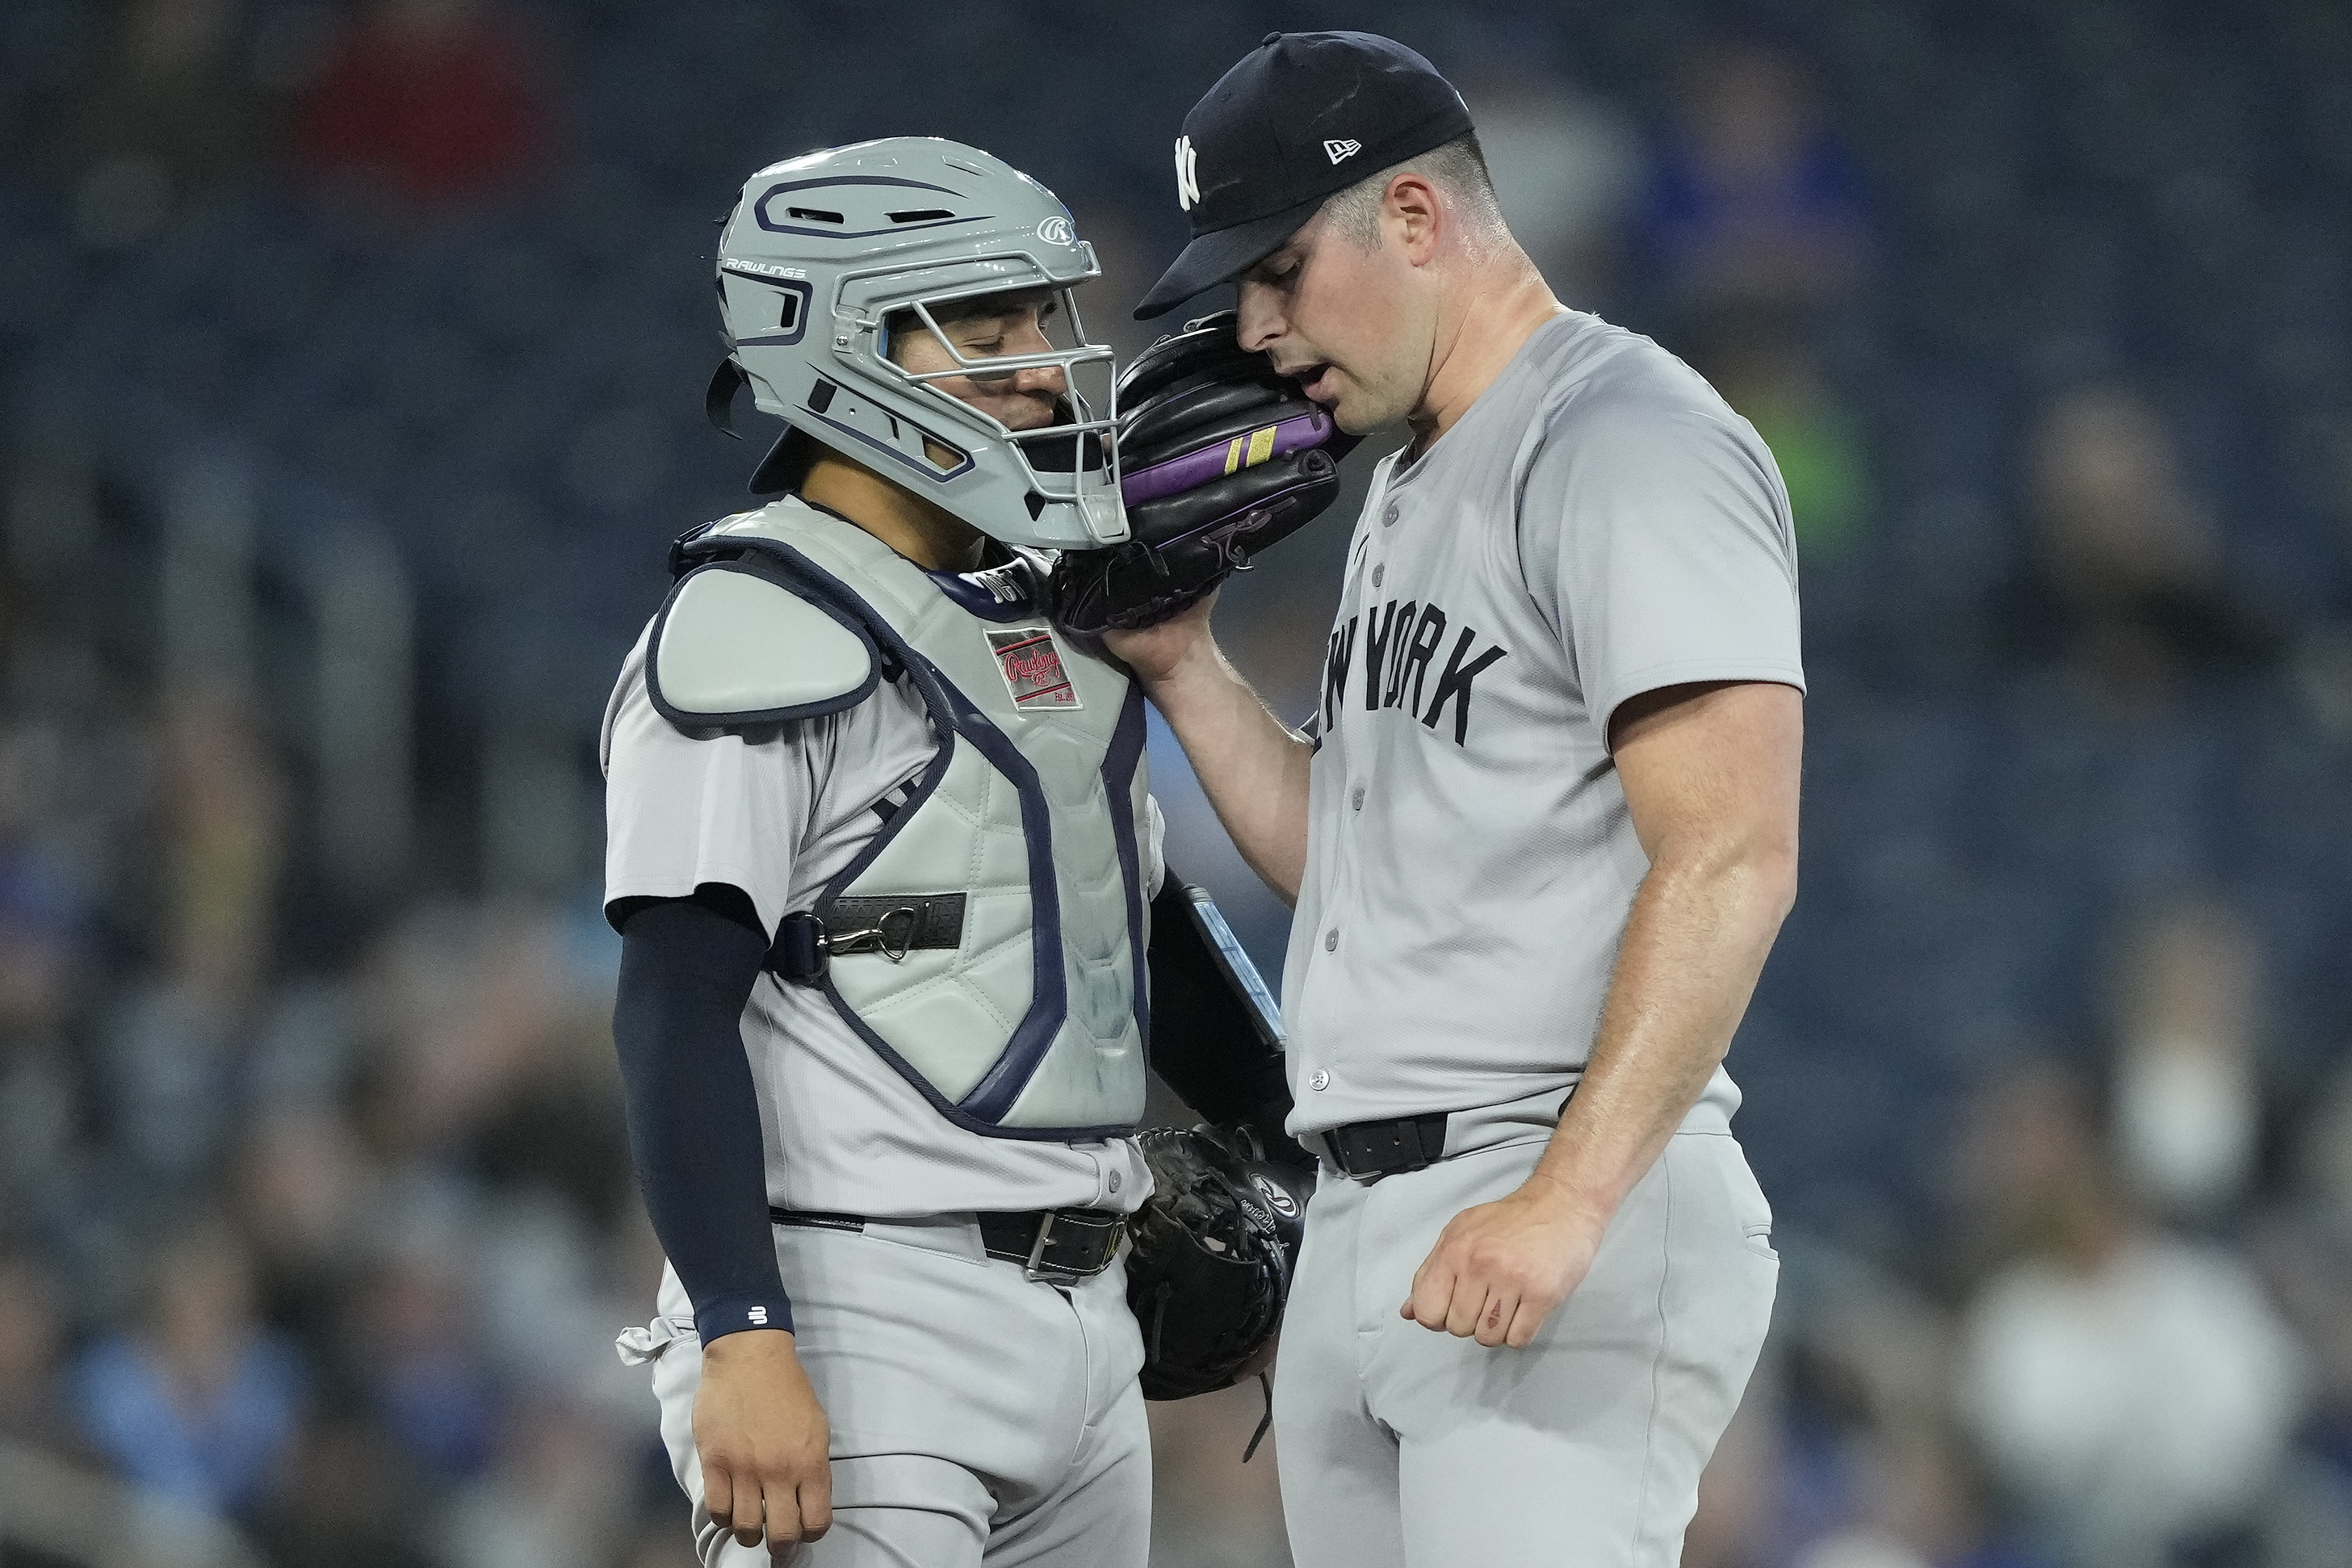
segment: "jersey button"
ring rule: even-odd
[[[1327,1088],[1329,1081],[1329,1075],[1327,1070],[1318,1069],[1308,1078],[1308,1086],[1312,1090],[1320,1091]]]
[[[1382,526],[1387,527],[1392,526],[1399,521],[1400,511],[1397,506],[1391,504],[1383,510]]]
[[[1108,1173],[1107,1186],[1109,1193],[1116,1194],[1120,1189],[1122,1175],[1120,1172],[1114,1170]]]
[[[1384,575],[1384,563],[1375,566],[1372,575],[1372,584],[1376,588],[1381,585]]]
[[[1334,929],[1327,931],[1324,941],[1324,944],[1327,952],[1335,952],[1339,942],[1339,932]]]
[[[1358,811],[1362,809],[1365,797],[1365,787],[1360,784],[1354,789],[1351,801],[1352,808]]]

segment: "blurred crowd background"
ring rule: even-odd
[[[2337,0],[1457,1],[1201,0],[1176,9],[1041,0],[82,0],[0,3],[0,1563],[651,1568],[692,1561],[646,1391],[609,1341],[647,1315],[659,1259],[629,1182],[606,1023],[617,944],[599,918],[597,718],[620,657],[660,597],[668,538],[741,506],[757,450],[703,426],[699,393],[721,350],[709,288],[713,223],[756,165],[866,135],[931,132],[983,144],[1054,186],[1104,258],[1094,335],[1140,347],[1127,310],[1182,237],[1167,149],[1191,100],[1269,28],[1370,27],[1420,47],[1465,92],[1514,226],[1565,300],[1653,335],[1703,371],[1772,444],[1795,502],[1811,674],[1804,889],[1734,1051],[1744,1141],[1779,1211],[1784,1286],[1771,1348],[1709,1478],[1684,1561],[1696,1568],[2338,1568],[2352,1562],[2352,12]],[[1252,1388],[1160,1408],[1158,1563],[1187,1568],[1286,1563],[1269,1458],[1241,1467]],[[1343,506],[1228,591],[1226,641],[1276,702],[1307,711],[1350,514]],[[1177,864],[1217,891],[1274,972],[1284,915],[1230,854],[1163,735],[1153,747]]]

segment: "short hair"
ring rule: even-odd
[[[1378,244],[1380,209],[1388,184],[1397,174],[1410,171],[1421,174],[1461,202],[1479,226],[1502,229],[1505,226],[1483,152],[1475,132],[1465,133],[1428,151],[1374,173],[1328,197],[1321,210],[1333,228],[1360,248],[1370,249]]]

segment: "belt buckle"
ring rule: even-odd
[[[1064,1285],[1075,1284],[1099,1275],[1108,1268],[1117,1253],[1117,1237],[1124,1232],[1123,1220],[1097,1225],[1097,1215],[1077,1220],[1069,1213],[1059,1209],[1044,1212],[1024,1268],[1024,1279]],[[1084,1245],[1086,1232],[1102,1232],[1094,1238],[1102,1246],[1101,1257],[1088,1268],[1071,1262],[1058,1264],[1046,1262],[1044,1255],[1055,1242],[1067,1240],[1071,1230],[1080,1233],[1080,1239],[1071,1245]]]
[[[1048,1279],[1047,1272],[1040,1268],[1040,1264],[1052,1235],[1056,1211],[1049,1209],[1044,1212],[1030,1253],[1024,1268],[1024,1280],[1034,1282]],[[1067,1270],[1055,1270],[1056,1273],[1068,1274]]]
[[[1423,1147],[1418,1124],[1408,1119],[1347,1129],[1354,1134],[1353,1141],[1345,1136],[1332,1141],[1339,1152],[1342,1173],[1352,1178],[1409,1173],[1427,1168],[1433,1163]],[[1352,1141],[1359,1145],[1362,1158],[1360,1165],[1346,1145]]]

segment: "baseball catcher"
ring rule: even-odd
[[[1070,214],[1045,187],[975,146],[898,136],[803,154],[754,173],[721,231],[714,268],[730,357],[705,405],[720,412],[739,390],[786,427],[751,480],[767,503],[697,529],[672,551],[674,585],[624,667],[607,718],[607,913],[624,943],[614,1031],[641,1189],[668,1264],[652,1319],[615,1341],[623,1360],[647,1369],[703,1568],[749,1568],[787,1556],[801,1568],[1142,1568],[1150,1554],[1150,1436],[1135,1373],[1144,1357],[1121,1267],[1129,1219],[1151,1183],[1135,1130],[1146,1102],[1148,902],[1164,881],[1145,757],[1144,704],[1124,671],[1050,626],[1042,552],[1120,542],[1110,350],[1086,339],[1077,298],[1099,269]]]

